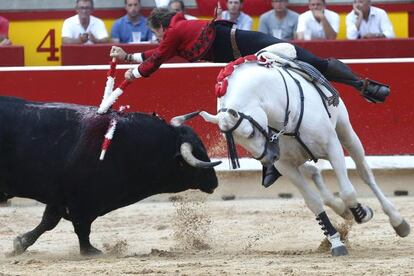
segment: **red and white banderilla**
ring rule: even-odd
[[[104,137],[104,140],[101,147],[101,153],[99,159],[100,160],[102,161],[104,159],[106,152],[108,149],[112,141],[114,133],[115,133],[117,122],[116,118],[111,118],[107,131]],[[125,106],[120,106],[119,111],[119,112],[123,112],[125,110],[130,108],[129,104]]]
[[[117,58],[113,58],[110,63],[110,68],[107,73],[107,80],[102,101],[99,108],[97,112],[99,114],[105,114],[108,110],[115,102],[122,93],[125,88],[130,82],[125,80],[113,91],[115,81],[116,59]],[[111,118],[111,119],[101,147],[101,152],[99,160],[103,160],[113,138],[116,129],[117,121],[115,117]],[[131,106],[127,105],[125,106],[120,106],[119,112],[122,112]]]
[[[107,79],[106,86],[105,86],[103,98],[97,112],[98,114],[102,114],[106,113],[111,106],[115,103],[118,98],[122,94],[124,90],[131,82],[125,79],[115,90],[113,90],[115,79],[116,62],[116,58],[112,58],[112,59],[110,63],[110,68],[107,74]]]

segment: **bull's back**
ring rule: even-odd
[[[61,184],[70,176],[68,168],[86,150],[92,150],[99,147],[99,141],[91,138],[103,137],[105,120],[95,115],[95,110],[89,107],[54,103],[40,103],[28,102],[18,99],[0,97],[0,117],[1,123],[0,140],[1,164],[0,173],[2,190],[17,196],[28,197],[43,201],[57,196],[62,188]],[[92,132],[93,136],[84,141],[82,134]],[[91,118],[85,122],[85,118]]]

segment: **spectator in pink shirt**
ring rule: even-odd
[[[9,21],[5,18],[1,16],[0,17],[0,46],[4,46],[11,45],[11,42],[8,37],[9,25]]]

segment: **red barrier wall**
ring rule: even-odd
[[[352,40],[340,40],[318,41],[293,41],[294,44],[307,50],[320,57],[333,57],[341,59],[350,59],[373,58],[389,58],[410,57],[414,57],[414,38],[409,38],[407,39],[374,39]]]
[[[0,49],[0,66],[24,66],[24,50],[23,46],[11,45],[13,46],[1,46]]]
[[[62,65],[85,65],[108,64],[109,58],[110,60],[109,54],[111,47],[117,44],[100,44],[96,45],[62,45],[61,49],[62,57]],[[141,43],[137,44],[120,44],[116,45],[123,48],[127,53],[131,53],[142,52],[152,49],[158,46],[158,44]],[[186,62],[186,60],[180,57],[176,56],[166,62]],[[414,39],[412,47],[414,49]],[[414,57],[414,50],[413,54]]]
[[[402,63],[374,63],[354,64],[350,65],[354,70],[364,75],[391,85],[392,93],[386,103],[377,105],[368,103],[361,98],[354,90],[344,86],[337,86],[348,108],[352,122],[364,145],[368,155],[389,155],[414,154],[414,126],[413,122],[414,114],[414,83],[411,78],[414,67],[414,61]],[[216,102],[213,89],[216,76],[221,67],[191,67],[189,68],[163,68],[147,79],[140,79],[127,88],[125,94],[121,96],[118,104],[128,104],[135,110],[146,112],[156,112],[168,120],[175,115],[202,109],[211,112],[215,112]],[[0,95],[12,95],[34,100],[55,101],[95,105],[100,103],[104,86],[106,81],[106,70],[73,70],[61,70],[57,67],[49,70],[35,71],[28,68],[20,68],[25,71],[7,71],[0,67]],[[221,137],[215,125],[206,124],[202,119],[196,118],[190,123],[201,136],[213,156],[226,156]],[[122,79],[123,70],[118,70],[118,79]]]
[[[294,41],[294,44],[304,48],[316,55],[322,57],[330,57],[354,59],[359,58],[386,58],[409,57],[414,57],[414,37],[407,39],[381,39],[322,41]],[[79,65],[102,64],[107,64],[109,59],[109,50],[113,44],[102,44],[100,45],[62,45],[62,65]],[[144,43],[140,44],[118,44],[128,53],[141,52],[157,47],[158,44],[149,44]],[[185,62],[185,60],[177,56],[169,60],[169,62]]]

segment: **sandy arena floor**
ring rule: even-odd
[[[62,220],[54,230],[46,233],[21,256],[10,256],[13,237],[33,228],[40,220],[43,210],[42,204],[13,203],[9,206],[0,208],[0,275],[190,275],[377,275],[414,275],[414,234],[404,238],[397,237],[375,198],[363,197],[361,201],[371,206],[376,214],[369,223],[362,225],[344,225],[350,228],[347,245],[350,255],[345,257],[331,257],[323,240],[323,234],[310,211],[306,208],[301,198],[283,199],[241,199],[231,200],[209,199],[200,192],[186,192],[164,202],[142,202],[113,212],[96,220],[92,227],[91,242],[106,253],[98,257],[86,258],[79,255],[78,242],[70,222]],[[414,224],[414,197],[390,197],[409,223]],[[329,211],[332,220],[344,230],[343,220]]]

